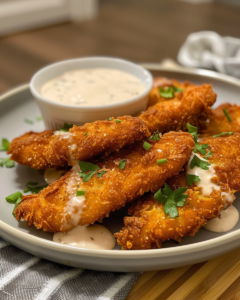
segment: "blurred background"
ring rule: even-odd
[[[70,58],[98,55],[122,57],[137,62],[160,62],[167,58],[177,60],[178,51],[190,33],[207,30],[214,31],[223,36],[231,36],[240,39],[240,0],[212,1],[206,0],[85,0],[0,0],[0,93],[22,83],[28,82],[33,74],[40,68],[52,62]]]

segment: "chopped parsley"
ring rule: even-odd
[[[32,125],[34,122],[31,120],[26,118],[25,117],[24,122]]]
[[[157,160],[157,164],[160,165],[164,163],[167,163],[169,161],[165,158],[163,159],[159,159]]]
[[[173,191],[169,185],[165,183],[165,187],[163,189],[159,189],[154,195],[154,199],[156,199],[159,203],[163,203],[165,215],[169,214],[170,218],[173,218],[178,217],[178,212],[177,207],[182,207],[186,201],[187,197],[188,196],[183,193],[187,191],[187,187],[182,187],[174,191]]]
[[[222,136],[229,135],[230,136],[234,134],[234,132],[223,132],[219,134],[213,136],[213,138],[216,138]]]
[[[201,181],[201,180],[198,175],[194,175],[188,174],[187,173],[186,178],[187,185],[192,186],[194,182],[196,182]]]
[[[16,192],[10,195],[5,198],[8,203],[10,203],[15,204],[18,198],[22,196],[22,193],[18,191],[19,192]]]
[[[36,194],[40,192],[43,189],[49,185],[47,184],[41,186],[37,186],[38,184],[38,182],[28,182],[26,185],[27,188],[23,191],[24,193],[31,192],[32,194]]]
[[[103,171],[101,172],[97,172],[97,178],[99,178],[103,176],[107,171]]]
[[[79,165],[81,170],[83,171],[81,172],[94,171],[101,169],[98,167],[98,166],[91,163],[88,163],[83,161],[79,161]]]
[[[125,159],[124,159],[120,161],[119,163],[119,167],[122,171],[123,170],[126,164]]]
[[[76,192],[76,196],[84,196],[85,195],[85,191],[83,190],[77,190]]]
[[[168,99],[173,98],[174,98],[175,92],[174,94],[174,90],[172,86],[166,86],[164,87],[160,87],[159,92],[161,97]]]
[[[15,210],[18,205],[22,200],[22,193],[18,191],[19,192],[16,192],[10,195],[5,198],[8,203],[15,204],[14,207],[13,211],[12,212],[12,213],[15,218]]]
[[[79,161],[79,165],[81,170],[81,172],[79,172],[79,176],[83,178],[83,182],[87,182],[96,172],[97,170],[101,170],[100,169],[98,166],[91,163],[88,163],[83,161]],[[91,171],[91,172],[87,174],[84,172],[88,172]]]
[[[160,139],[160,135],[158,130],[157,130],[155,131],[154,131],[152,135],[148,138],[148,140],[159,141]]]
[[[8,151],[9,149],[9,145],[10,145],[9,141],[5,138],[3,138],[2,141],[2,145],[0,145],[0,151]]]
[[[151,144],[149,144],[149,143],[145,141],[143,144],[143,148],[146,150],[150,150],[151,146]]]
[[[194,156],[190,164],[190,168],[192,169],[196,166],[199,167],[204,170],[208,170],[210,165],[212,165],[209,162],[201,160],[198,156],[194,155]]]
[[[110,117],[107,119],[110,121],[112,121],[112,118]]]
[[[97,171],[91,171],[90,173],[86,174],[85,175],[83,181],[83,182],[87,182],[95,173]]]
[[[87,134],[87,132],[85,132],[84,135],[85,137]]]
[[[187,123],[186,126],[187,128],[189,133],[193,136],[195,144],[195,147],[193,151],[195,153],[197,153],[198,150],[202,155],[204,155],[208,152],[205,150],[210,148],[209,147],[207,144],[199,144],[197,140],[197,127],[193,126],[189,123]]]
[[[4,167],[8,168],[11,168],[15,166],[15,162],[12,160],[10,160],[10,157],[6,157],[8,158],[0,158],[1,162],[0,163],[0,167],[6,166]]]
[[[121,120],[117,119],[114,121],[117,123],[121,123]]]
[[[65,132],[69,132],[69,131],[73,126],[73,124],[64,123],[63,127],[60,129],[58,130]]]
[[[176,92],[181,92],[185,90],[175,86],[166,86],[164,87],[160,87],[159,90],[160,96],[167,99],[174,98]]]
[[[209,160],[207,159],[213,155],[213,154],[211,150],[209,148],[209,150],[206,156],[202,157],[207,160]]]
[[[227,110],[228,109],[223,109],[223,112],[230,123],[231,121],[232,123],[232,119],[229,114]]]

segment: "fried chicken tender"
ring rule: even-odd
[[[239,157],[240,149],[240,134],[234,134],[233,136],[203,139],[200,144],[205,143],[209,145],[213,155],[207,160],[214,165],[215,174],[211,181],[215,183],[220,187],[220,190],[213,190],[211,194],[206,196],[202,192],[202,188],[195,186],[188,186],[186,182],[186,172],[183,172],[167,181],[173,190],[183,187],[188,187],[186,201],[183,207],[178,207],[179,216],[175,218],[170,218],[169,215],[165,215],[163,203],[159,203],[154,199],[153,194],[144,196],[134,205],[129,209],[129,213],[133,217],[124,217],[124,223],[125,227],[119,232],[115,234],[117,241],[122,247],[122,249],[143,249],[160,248],[163,241],[172,239],[180,242],[182,237],[186,235],[192,236],[211,219],[217,217],[222,209],[231,204],[235,197],[233,193],[240,190],[240,161]],[[230,197],[226,198],[226,193],[229,193]]]
[[[126,203],[134,200],[149,191],[155,192],[168,178],[178,173],[189,158],[194,147],[194,141],[190,134],[182,132],[171,132],[164,135],[160,141],[149,141],[151,147],[149,151],[145,150],[141,141],[134,146],[129,146],[108,156],[100,157],[90,161],[100,167],[99,172],[107,171],[100,178],[95,173],[87,182],[83,182],[83,179],[79,177],[76,166],[57,181],[53,183],[36,195],[23,196],[22,201],[16,208],[15,213],[17,220],[24,219],[30,227],[34,225],[39,229],[52,232],[67,231],[78,225],[87,225],[99,221],[108,216],[110,212],[123,207]],[[84,190],[86,199],[75,197],[77,190]],[[167,158],[168,163],[157,165],[157,159]],[[123,169],[120,169],[119,164],[124,159],[125,165]]]
[[[194,87],[196,85],[191,84],[188,82],[181,83],[178,81],[174,79],[170,79],[162,77],[155,77],[153,81],[153,87],[149,95],[148,106],[148,107],[152,106],[156,104],[160,101],[166,101],[166,98],[163,98],[160,94],[159,90],[160,88],[169,87],[176,87],[181,90],[182,90],[184,91],[182,92],[181,91],[175,93],[177,101],[180,97],[181,99],[182,93],[184,92],[190,87]],[[180,93],[181,95],[178,94]]]
[[[79,127],[75,126],[69,130],[69,132],[62,135],[56,135],[53,130],[46,130],[41,133],[29,132],[15,139],[11,142],[8,154],[12,154],[11,159],[22,165],[28,166],[37,169],[45,169],[53,167],[65,167],[68,165],[72,166],[73,160],[86,160],[102,153],[116,151],[129,144],[142,140],[150,135],[145,123],[141,119],[129,116],[125,116],[117,118],[122,122],[116,122],[116,119],[100,121],[89,123]]]
[[[204,84],[204,85],[197,87],[190,87],[184,92],[176,94],[176,98],[159,102],[153,106],[149,108],[138,117],[145,121],[150,132],[152,132],[158,129],[161,133],[167,132],[173,130],[173,131],[186,130],[186,123],[189,122],[193,125],[202,128],[206,128],[206,120],[210,111],[210,107],[215,103],[216,99],[216,95],[213,91],[211,85]]]
[[[225,103],[210,112],[209,117],[209,121],[207,124],[207,129],[203,130],[199,133],[213,135],[218,134],[224,132],[229,132],[231,131],[236,132],[240,132],[240,106],[239,106],[235,104]],[[231,122],[228,120],[223,111],[223,109],[226,109],[228,113],[232,120]]]

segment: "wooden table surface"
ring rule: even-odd
[[[100,2],[100,9],[99,16],[94,20],[76,24],[67,23],[26,32],[0,38],[0,94],[21,83],[28,82],[31,77],[37,70],[45,65],[55,61],[82,56],[99,55],[118,56],[138,62],[159,62],[166,58],[176,59],[179,48],[190,33],[205,30],[213,30],[222,35],[227,35],[240,38],[240,7],[228,6],[218,3],[190,4],[185,2],[170,0],[105,0]],[[175,269],[155,272],[146,272],[139,279],[129,294],[127,300],[147,300],[164,299],[179,300],[183,299],[192,300],[205,299],[210,300],[217,299],[221,300],[240,299],[240,248],[232,252],[207,262]]]

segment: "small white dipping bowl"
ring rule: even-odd
[[[105,57],[87,57],[68,60],[52,64],[41,69],[32,77],[30,84],[30,89],[37,102],[42,114],[46,128],[56,130],[63,126],[64,122],[76,125],[81,125],[98,120],[103,120],[111,117],[115,117],[127,115],[136,115],[146,109],[148,98],[148,96],[153,84],[153,79],[151,74],[147,70],[140,66],[129,61],[117,58]],[[145,91],[141,94],[133,98],[117,103],[99,106],[87,106],[81,107],[78,105],[68,105],[55,102],[42,96],[41,91],[42,86],[48,81],[59,76],[68,71],[80,69],[90,69],[92,68],[107,68],[119,70],[129,73],[138,78],[145,87]]]

